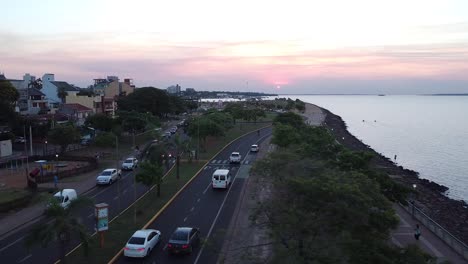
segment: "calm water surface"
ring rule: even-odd
[[[421,177],[449,187],[448,196],[455,199],[468,201],[468,96],[359,96],[338,96],[282,95],[281,97],[297,98],[303,101],[321,106],[342,117],[351,133],[378,152],[390,158],[397,154],[396,162],[406,168],[418,171]]]

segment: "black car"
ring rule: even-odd
[[[191,253],[194,247],[199,246],[200,242],[200,232],[198,228],[188,227],[178,227],[171,236],[167,245],[167,249],[169,253],[173,254],[174,253]]]

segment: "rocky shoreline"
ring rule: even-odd
[[[375,157],[372,162],[377,168],[381,169],[397,181],[411,188],[416,183],[417,196],[415,203],[417,207],[456,237],[468,245],[468,205],[463,201],[452,200],[443,194],[449,189],[444,186],[428,180],[419,178],[419,173],[399,166],[388,158],[377,152],[351,134],[347,129],[346,123],[338,116],[323,108],[321,108],[326,115],[323,125],[328,128],[334,135],[338,142],[352,150],[361,151],[368,151],[374,153]]]

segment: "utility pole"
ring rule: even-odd
[[[120,189],[120,185],[121,175],[117,177],[119,178],[117,182],[118,200],[119,212],[120,214],[121,208],[121,200]],[[119,158],[118,141],[118,136],[116,136],[116,167],[117,173],[119,170]]]
[[[198,162],[199,158],[200,142],[200,116],[197,116],[197,135],[198,133],[197,140],[197,146],[196,159]],[[198,99],[197,102],[197,110],[199,110],[198,108],[200,107],[199,100],[201,99]]]
[[[30,148],[31,156],[35,155],[34,154],[33,151],[32,136],[32,127],[30,124],[29,128],[30,132]]]
[[[23,131],[24,135],[23,138],[25,139],[24,146],[24,152],[26,156],[26,172],[27,184],[29,187],[29,180],[28,176],[29,172],[29,156],[27,151],[26,130],[25,124],[23,127]]]

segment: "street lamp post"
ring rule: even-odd
[[[56,159],[56,166],[55,164],[56,168],[56,175],[58,179],[59,176],[59,172],[58,159],[59,155],[57,154],[55,155]]]
[[[417,185],[415,184],[413,184],[412,187],[413,187],[412,200],[410,201],[412,205],[412,217],[414,220],[415,216],[415,194]]]
[[[45,155],[49,154],[48,153],[48,147],[47,146],[48,142],[49,141],[45,140]]]

